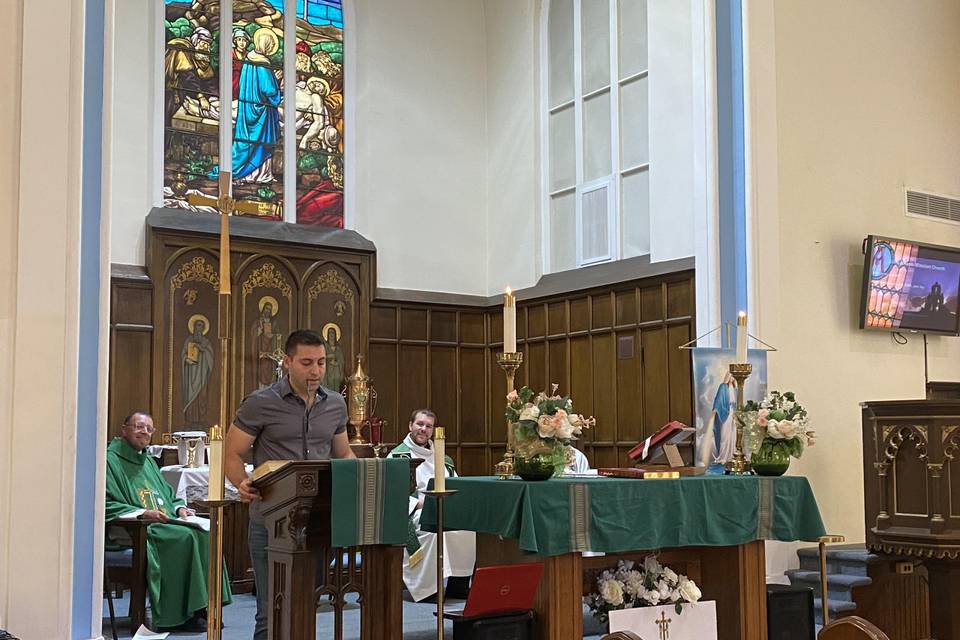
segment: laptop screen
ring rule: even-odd
[[[524,563],[522,564],[481,567],[475,570],[469,593],[462,613],[463,617],[477,617],[532,609],[535,595],[543,572],[543,563]]]

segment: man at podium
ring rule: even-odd
[[[321,386],[326,367],[325,342],[319,334],[310,330],[298,330],[291,333],[285,344],[283,366],[288,374],[279,381],[250,394],[244,399],[226,436],[224,448],[224,467],[226,475],[238,489],[241,499],[251,502],[248,538],[257,594],[257,608],[254,640],[266,639],[267,629],[268,566],[266,548],[268,535],[259,506],[259,496],[244,468],[243,457],[251,451],[255,468],[268,460],[322,460],[332,458],[354,458],[346,432],[347,412],[345,401],[339,393]]]

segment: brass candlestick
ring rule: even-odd
[[[508,395],[515,388],[514,383],[515,374],[524,360],[522,352],[513,352],[511,353],[497,353],[497,361],[506,375],[507,391]],[[502,479],[507,479],[514,475],[514,438],[512,426],[507,420],[507,432],[506,449],[503,460],[495,465],[495,474]]]
[[[725,464],[725,475],[749,475],[753,473],[750,463],[745,457],[742,444],[744,421],[743,423],[744,391],[745,382],[752,372],[752,365],[748,363],[730,363],[729,368],[730,373],[737,383],[737,402],[735,414],[736,433],[735,452],[732,459]]]
[[[435,498],[437,507],[436,515],[437,555],[436,569],[437,589],[436,597],[437,611],[437,640],[444,640],[445,633],[443,612],[444,606],[444,552],[443,503],[444,499],[456,493],[458,490],[448,490],[438,491],[433,489],[425,491],[425,495]]]

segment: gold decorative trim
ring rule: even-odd
[[[887,461],[894,462],[904,441],[908,440],[915,443],[918,451],[918,458],[926,461],[928,457],[927,446],[928,439],[927,434],[927,429],[925,425],[902,425],[895,427],[884,427],[885,434],[889,434],[884,440],[884,453]]]
[[[292,287],[283,275],[271,261],[266,263],[254,270],[242,285],[242,289],[244,296],[250,295],[255,287],[274,288],[278,290],[289,300],[292,296]]]
[[[958,429],[958,425],[950,425],[942,427],[941,432],[941,443],[945,443],[953,433],[955,431]]]
[[[354,301],[354,293],[352,289],[335,268],[330,268],[316,279],[314,283],[308,290],[308,301],[312,302],[318,298],[321,293],[339,293],[349,302],[352,308]]]
[[[949,547],[934,547],[918,546],[902,544],[894,544],[875,543],[867,545],[869,551],[879,552],[891,555],[907,556],[925,559],[952,560],[957,560],[960,556],[960,547],[953,546]]]

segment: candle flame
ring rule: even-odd
[[[505,294],[507,295],[511,295],[512,294],[512,290],[511,287],[507,286],[505,290]]]

